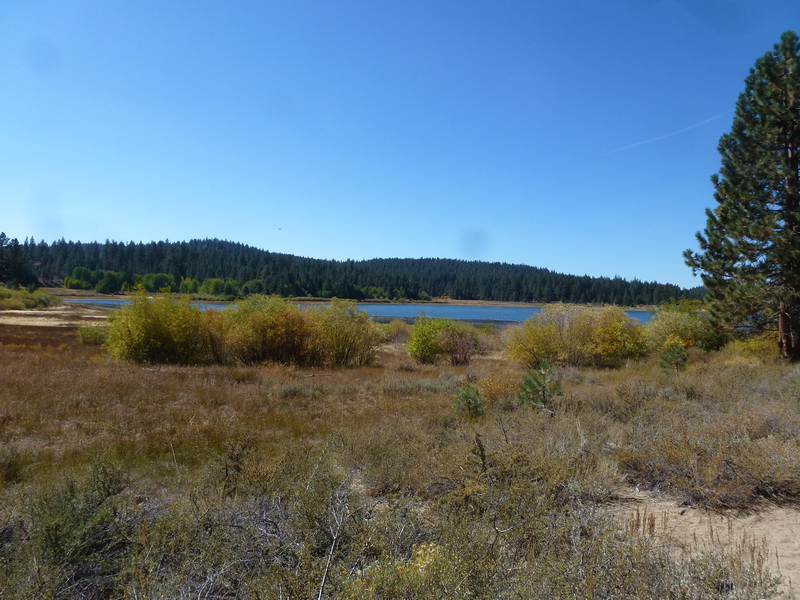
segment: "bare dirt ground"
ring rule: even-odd
[[[30,310],[16,310],[0,311],[0,325],[37,326],[61,327],[70,326],[75,326],[86,323],[99,322],[106,318],[108,311],[97,310],[74,306],[59,306],[53,308]]]
[[[630,530],[634,524],[641,523],[638,528],[644,535],[664,536],[677,542],[681,547],[702,552],[714,548],[747,555],[755,547],[763,548],[769,554],[765,565],[772,573],[782,576],[779,599],[795,599],[800,588],[800,510],[793,507],[770,506],[747,514],[721,514],[687,506],[672,497],[631,488],[620,491],[619,502],[611,509]]]

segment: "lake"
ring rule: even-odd
[[[369,316],[377,318],[414,318],[423,313],[430,317],[443,317],[457,320],[511,322],[521,322],[540,312],[541,307],[459,305],[455,304],[396,304],[374,303],[358,303],[357,307],[365,311]],[[115,309],[131,303],[129,299],[121,298],[96,299],[65,298],[63,302],[78,304],[106,309]],[[647,310],[625,310],[626,314],[631,318],[636,319],[641,323],[647,323],[655,313]],[[198,302],[193,304],[202,310],[211,309],[220,310],[231,305],[226,303]],[[321,306],[321,304],[314,304],[308,306]]]

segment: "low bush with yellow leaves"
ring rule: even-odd
[[[509,354],[514,361],[528,368],[538,364],[543,359],[554,365],[583,366],[587,365],[610,366],[618,365],[628,359],[635,359],[645,354],[645,340],[643,331],[638,322],[629,318],[622,309],[615,307],[599,309],[590,309],[564,304],[554,304],[547,306],[512,332],[507,348]]]

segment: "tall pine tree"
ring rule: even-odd
[[[717,208],[706,211],[707,223],[704,232],[697,235],[701,252],[686,251],[684,255],[689,266],[701,275],[705,286],[709,289],[712,314],[722,323],[732,328],[744,326],[760,327],[777,325],[781,355],[793,361],[800,359],[800,174],[800,64],[800,41],[794,32],[787,30],[773,50],[757,60],[745,81],[745,88],[737,101],[732,130],[721,138],[718,148],[721,155],[721,169],[713,178]]]

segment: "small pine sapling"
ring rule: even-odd
[[[561,394],[561,386],[555,371],[546,359],[541,359],[537,365],[528,370],[520,384],[517,398],[520,404],[526,405],[530,404],[544,410],[550,411],[553,397]]]
[[[479,389],[473,383],[467,383],[457,389],[455,393],[454,406],[455,410],[460,413],[469,418],[477,418],[483,415],[485,410],[485,399]]]
[[[665,370],[674,369],[676,377],[685,369],[689,358],[685,348],[682,344],[676,342],[667,347],[660,357],[660,367]]]

